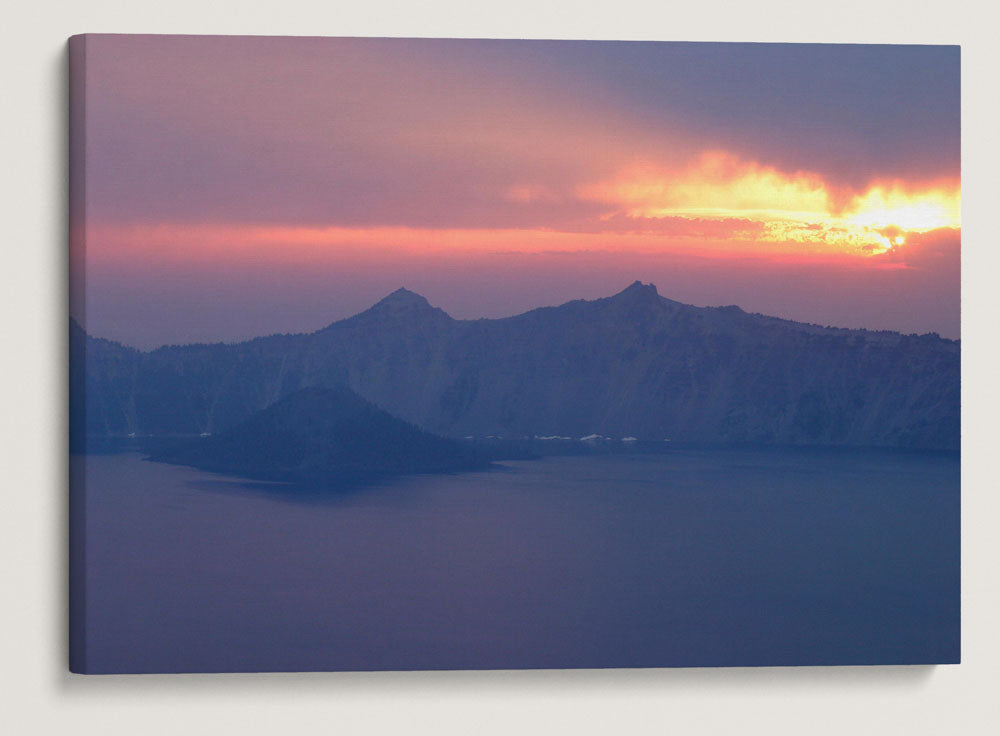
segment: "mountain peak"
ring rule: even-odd
[[[631,284],[612,298],[628,298],[633,299],[637,298],[652,299],[659,297],[656,286],[652,283],[644,284],[641,281],[637,280]]]
[[[400,306],[425,308],[432,308],[426,298],[404,287],[400,287],[375,304],[376,307],[383,305]]]
[[[397,319],[409,320],[413,319],[452,320],[443,310],[431,305],[426,298],[405,288],[399,288],[385,297],[363,312],[350,319],[362,318]]]

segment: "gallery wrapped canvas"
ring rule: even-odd
[[[71,670],[82,673],[651,667],[956,663],[960,657],[959,48],[942,46],[85,35],[70,39],[70,502]]]

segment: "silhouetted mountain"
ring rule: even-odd
[[[219,431],[236,425],[258,410],[303,387],[345,385],[399,417],[437,434],[452,436],[582,436],[593,434],[661,441],[874,446],[958,449],[960,343],[938,337],[820,327],[745,312],[737,307],[698,308],[660,297],[654,286],[636,282],[613,297],[537,309],[506,319],[455,320],[414,293],[401,289],[364,312],[311,334],[271,336],[237,344],[172,346],[145,353],[87,337],[87,433],[191,434]]]
[[[299,390],[221,434],[198,439],[152,459],[258,479],[301,482],[350,483],[396,474],[457,471],[482,467],[488,464],[467,445],[433,435],[394,417],[344,387],[308,388]]]
[[[383,326],[388,324],[399,325],[415,325],[422,322],[451,322],[452,318],[442,310],[431,306],[424,297],[404,288],[400,288],[384,298],[368,309],[351,318],[356,323]]]
[[[134,383],[145,355],[136,350],[111,341],[88,336],[76,320],[71,318],[69,328],[70,437],[69,442],[71,451],[83,451],[87,437],[94,438],[128,434],[126,416],[131,412],[135,394]]]

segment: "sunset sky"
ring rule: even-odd
[[[698,305],[727,305],[808,322],[959,337],[960,123],[958,47],[140,36],[89,36],[70,58],[85,84],[83,125],[70,131],[74,162],[84,161],[85,196],[73,200],[72,309],[91,333],[148,349],[164,343],[240,339],[264,334],[313,330],[365,308],[401,285],[418,292],[457,318],[506,316],[539,306],[610,295],[636,280],[655,283],[664,296]]]

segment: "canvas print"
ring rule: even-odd
[[[960,658],[960,50],[955,46],[85,35],[70,39],[70,669],[82,673],[655,667],[957,663]]]

